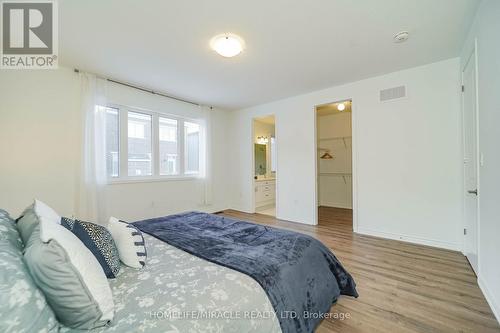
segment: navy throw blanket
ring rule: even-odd
[[[262,286],[274,308],[283,333],[312,332],[340,295],[358,296],[354,281],[330,250],[319,241],[309,236],[303,234],[236,220],[217,215],[195,212],[180,214],[140,221],[133,223],[139,229],[175,247],[206,260],[235,270],[250,276]]]

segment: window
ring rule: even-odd
[[[199,149],[200,133],[200,127],[197,123],[184,122],[185,144],[185,157],[186,173],[188,174],[199,173],[199,159],[200,153]]]
[[[159,121],[160,125],[159,132],[160,141],[174,142],[175,144],[177,141],[177,122],[178,121],[161,117],[160,116]]]
[[[203,175],[201,171],[203,151],[202,134],[203,126],[196,121],[186,119],[143,110],[137,110],[122,106],[99,107],[106,111],[106,153],[107,173],[109,178],[118,181],[130,179],[135,180],[157,178],[171,178]]]
[[[178,152],[177,133],[178,129],[177,124],[177,120],[170,119],[162,117],[159,117],[159,147],[160,169],[160,175],[173,175],[178,174],[179,167],[178,164]]]
[[[106,143],[106,157],[107,173],[108,177],[119,177],[119,114],[118,110],[114,108],[97,107],[101,109],[98,111],[105,111],[105,123],[106,133],[105,137]]]
[[[128,138],[144,139],[145,137],[145,124],[139,121],[135,121],[131,120],[129,116],[128,131]]]
[[[128,176],[135,176],[152,175],[152,139],[151,132],[152,116],[150,115],[128,111]]]

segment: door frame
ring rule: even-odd
[[[478,69],[477,38],[476,38],[472,49],[467,59],[461,68],[461,80],[462,88],[464,85],[464,72],[472,58],[474,57],[475,98],[476,113],[475,115],[476,125],[475,123],[476,131],[476,175],[477,189],[478,193],[476,199],[477,210],[476,214],[477,226],[476,242],[477,250],[477,266],[478,272],[474,273],[479,274],[481,264],[480,255],[480,248],[479,244],[480,236],[480,204],[480,169],[481,165],[480,160],[481,155],[480,150],[479,121],[479,94]],[[465,112],[464,93],[463,90],[461,94],[462,110],[462,143],[463,147],[462,152],[462,160],[463,188],[462,192],[463,204],[463,219],[462,230],[466,230],[466,216],[465,212],[466,206],[466,178],[464,161],[465,155]],[[466,257],[466,236],[462,231],[462,252]]]
[[[250,213],[255,214],[256,212],[256,194],[255,196],[256,179],[254,178],[255,174],[255,152],[254,148],[255,140],[255,120],[265,117],[272,116],[274,117],[274,128],[275,132],[274,136],[276,140],[278,136],[277,123],[277,118],[276,113],[268,113],[270,114],[259,115],[255,115],[251,117],[251,173],[252,180],[251,195],[251,206]],[[279,168],[278,157],[276,162],[275,181],[275,218],[278,219],[278,186]],[[276,144],[276,155],[278,156],[279,151],[278,144]]]
[[[357,168],[358,162],[358,153],[357,144],[358,140],[357,133],[357,120],[356,105],[352,97],[346,97],[348,98],[332,99],[333,101],[315,105],[312,110],[314,118],[314,172],[315,178],[314,205],[314,225],[318,225],[318,209],[319,205],[318,184],[318,141],[317,137],[318,133],[317,124],[317,107],[328,104],[345,101],[351,101],[351,133],[352,139],[351,146],[352,187],[352,198],[353,232],[358,232],[358,176]]]

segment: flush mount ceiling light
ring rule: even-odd
[[[243,51],[244,47],[244,42],[242,38],[236,35],[227,33],[225,34],[217,35],[211,39],[210,44],[211,48],[215,51],[220,55],[224,57],[233,57],[239,54]]]
[[[345,109],[345,104],[343,103],[341,103],[337,105],[337,110],[340,111],[344,111]]]
[[[393,39],[395,43],[401,43],[406,41],[409,37],[409,32],[407,31],[401,31],[394,35]]]

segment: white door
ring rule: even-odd
[[[463,87],[464,153],[465,216],[464,245],[464,251],[477,276],[478,270],[478,246],[477,242],[478,236],[478,157],[477,123],[476,92],[476,77],[475,54],[473,53],[468,62],[463,72]]]

